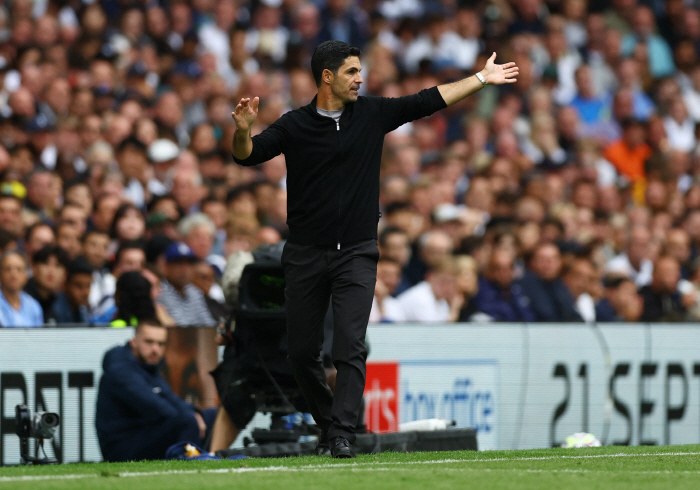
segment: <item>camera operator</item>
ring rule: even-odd
[[[99,443],[104,460],[111,462],[135,460],[150,460],[163,458],[168,447],[176,442],[189,441],[202,446],[215,415],[215,410],[206,410],[201,413],[175,395],[159,372],[164,356],[168,330],[156,320],[143,320],[136,326],[134,337],[127,344],[113,348],[105,354],[103,362],[104,373],[99,386],[95,421]]]

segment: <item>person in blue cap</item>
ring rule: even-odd
[[[169,314],[174,320],[177,326],[212,326],[216,324],[208,309],[203,293],[197,287],[192,284],[194,265],[197,259],[191,248],[183,242],[176,242],[169,245],[165,251],[165,276],[161,284],[161,294],[157,301],[164,306]]]

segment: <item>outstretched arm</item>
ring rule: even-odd
[[[253,145],[250,133],[251,128],[257,117],[258,112],[259,98],[256,97],[251,100],[250,98],[243,98],[236,107],[234,112],[232,112],[232,117],[236,125],[236,129],[234,133],[232,149],[233,156],[241,160],[247,159],[251,154],[253,149]]]
[[[505,64],[495,64],[496,55],[495,51],[487,61],[484,69],[480,72],[487,84],[498,85],[517,82],[516,78],[519,72],[517,67],[513,61]],[[438,89],[445,102],[448,106],[456,103],[468,96],[474,93],[483,87],[482,83],[475,75],[453,83],[438,86]]]

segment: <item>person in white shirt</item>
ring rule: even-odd
[[[446,257],[436,262],[426,275],[426,279],[401,294],[397,299],[404,317],[403,320],[409,322],[447,322],[450,318],[450,302],[454,301],[456,289],[455,284],[455,275],[454,258]]]

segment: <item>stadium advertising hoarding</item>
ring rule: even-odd
[[[646,445],[699,443],[700,439],[700,327],[690,324],[670,325],[616,324],[602,325],[518,324],[381,325],[370,325],[368,336],[371,347],[368,375],[366,418],[371,430],[384,431],[397,424],[430,417],[454,419],[458,426],[472,426],[477,430],[479,449],[518,449],[557,446],[570,434],[582,431],[593,433],[605,444]],[[391,366],[395,366],[395,373],[383,379]]]
[[[370,352],[366,394],[366,421],[374,431],[393,431],[403,422],[434,417],[455,420],[459,427],[475,427],[480,449],[512,449],[546,447],[560,444],[570,433],[585,431],[593,433],[605,444],[679,444],[700,442],[700,328],[695,325],[524,325],[485,324],[377,325],[369,327]],[[60,413],[62,420],[55,449],[63,462],[99,461],[100,455],[94,428],[94,413],[103,353],[110,348],[131,338],[132,329],[0,329],[0,463],[15,464],[19,461],[18,437],[14,434],[14,407],[25,402],[33,412],[39,407]],[[172,329],[169,347],[167,376],[175,390],[186,397],[211,403],[210,389],[201,382],[216,356],[207,337],[214,329]],[[47,453],[53,457],[55,448],[48,446]]]
[[[102,371],[102,360],[105,352],[116,345],[122,345],[133,336],[133,328],[34,328],[24,329],[6,328],[0,331],[0,465],[19,464],[19,440],[15,433],[15,405],[25,403],[32,413],[41,410],[59,413],[61,421],[54,439],[45,445],[46,454],[63,462],[100,461],[101,456],[94,425],[97,391]],[[166,363],[163,367],[163,373],[173,389],[187,400],[202,406],[216,406],[218,402],[213,383],[207,373],[216,363],[217,349],[213,341],[215,333],[214,328],[171,328],[168,339]]]

